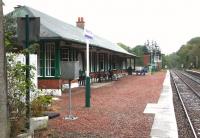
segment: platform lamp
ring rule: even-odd
[[[87,68],[86,73],[86,82],[85,97],[85,107],[90,107],[90,99],[91,95],[90,88],[90,81],[89,70],[90,72],[89,67],[90,63],[89,62],[89,46],[90,42],[93,38],[93,36],[92,32],[86,29],[84,29],[84,35],[86,42],[86,70]]]

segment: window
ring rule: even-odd
[[[61,61],[77,61],[77,50],[72,48],[62,47],[61,50]]]
[[[74,61],[78,61],[77,52],[77,50],[75,48],[73,51],[73,59]]]
[[[45,52],[44,50],[45,58],[45,76],[55,76],[55,43],[45,43],[45,50],[44,48]]]
[[[112,62],[112,55],[109,55],[109,70],[112,70],[113,69]]]
[[[40,65],[42,65],[41,52],[41,45],[37,52],[37,68],[38,66],[37,71],[37,75],[40,76],[41,76],[41,72],[42,66]]]
[[[44,76],[44,45],[41,45],[38,52],[38,75],[40,76]]]
[[[69,48],[62,48],[61,51],[61,60],[64,61],[69,61]]]
[[[120,62],[119,64],[120,60],[119,57],[115,55],[113,55],[112,58],[112,63],[113,69],[120,69]]]
[[[93,52],[90,52],[89,55],[89,60],[90,66],[89,64],[90,70],[90,72],[93,72],[93,67],[92,69],[93,64],[93,60],[92,55],[93,57]]]
[[[93,69],[92,71],[95,72],[97,71],[97,55],[98,54],[94,53],[92,55],[93,65],[92,63]]]
[[[102,71],[103,70],[104,72],[104,54],[99,54],[99,70]]]
[[[126,58],[123,58],[122,65],[122,69],[126,69]]]
[[[105,68],[104,66],[106,72],[107,71],[109,70],[108,63],[108,54],[104,54],[104,62]]]

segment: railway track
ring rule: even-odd
[[[193,136],[196,138],[200,137],[200,80],[186,73],[185,73],[178,71],[171,71],[171,76],[175,85],[177,93],[178,93],[180,101],[181,101],[185,114],[186,115],[191,129],[193,133]]]
[[[187,70],[184,72],[186,72],[199,78],[200,78],[200,73],[199,73],[195,71]]]

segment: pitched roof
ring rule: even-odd
[[[61,38],[65,40],[68,40],[81,43],[85,43],[85,39],[83,33],[84,35],[84,30],[69,24],[57,19],[39,11],[26,6],[21,6],[17,8],[16,7],[12,14],[14,17],[25,17],[25,15],[29,15],[31,17],[40,17],[40,37],[43,38]],[[126,54],[132,56],[136,56],[128,52],[122,48],[120,46],[109,41],[96,35],[94,35],[94,37],[90,44],[97,47],[104,48],[109,50],[118,52]]]

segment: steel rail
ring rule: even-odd
[[[178,96],[181,102],[183,109],[184,107],[184,112],[188,120],[190,126],[192,130],[193,134],[195,138],[198,138],[196,133],[194,129],[194,127],[188,114],[188,112],[184,103],[181,97],[181,95],[177,86],[173,77],[172,73],[171,72],[173,71],[170,71],[171,76],[174,84],[177,92],[178,94]],[[175,72],[174,73],[180,78]]]
[[[200,79],[200,73],[197,72],[192,72],[192,71],[183,71],[186,72],[188,74],[192,75],[194,77],[198,79]],[[197,74],[195,75],[195,74]],[[197,76],[196,75],[197,75]]]
[[[174,72],[187,86],[200,98],[199,92],[198,92],[193,88],[185,81],[180,77],[181,76],[176,73],[178,72]],[[183,74],[185,76],[191,80],[198,83],[200,85],[197,81],[194,80]],[[180,73],[182,74],[181,71]]]
[[[188,75],[199,80],[200,80],[200,77],[199,77],[187,72],[184,72],[184,73],[180,71],[181,74],[185,76],[194,81],[200,85],[200,81],[199,83],[198,81],[187,76]],[[187,75],[186,76],[186,74],[187,74]]]

